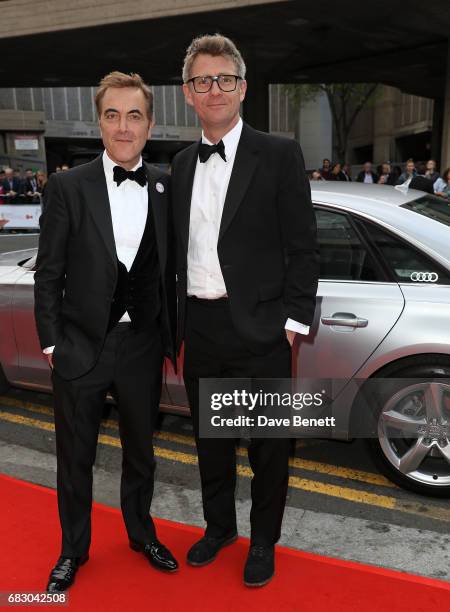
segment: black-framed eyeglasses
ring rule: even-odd
[[[226,75],[222,74],[217,76],[200,76],[194,77],[188,80],[187,83],[192,82],[196,93],[206,93],[210,91],[215,81],[222,92],[230,92],[235,90],[240,77],[236,75]]]

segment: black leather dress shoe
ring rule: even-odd
[[[274,574],[274,546],[251,545],[249,551],[244,570],[244,584],[249,587],[260,587],[266,585],[272,578]]]
[[[46,591],[52,593],[66,591],[73,583],[79,567],[88,561],[89,558],[88,553],[79,557],[70,557],[60,556],[56,564],[50,574]]]
[[[130,540],[129,543],[131,549],[137,552],[142,552],[144,555],[155,568],[168,572],[174,572],[178,570],[178,563],[169,550],[157,540],[150,543],[145,544]]]
[[[237,533],[232,535],[221,538],[213,538],[215,537],[204,536],[191,547],[187,554],[187,562],[193,566],[203,566],[213,561],[216,557],[218,553],[223,547],[236,541],[238,537]]]

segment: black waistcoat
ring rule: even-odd
[[[160,274],[154,225],[150,199],[149,198],[146,224],[138,251],[129,272],[121,261],[117,258],[118,272],[118,278],[111,308],[108,331],[112,329],[127,311],[133,328],[139,330],[154,325],[160,315],[161,307]]]

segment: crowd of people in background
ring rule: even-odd
[[[40,204],[47,184],[47,174],[41,170],[36,171],[31,168],[26,168],[24,175],[19,169],[7,168],[0,168],[0,204]],[[69,165],[65,164],[56,168],[56,172],[64,171],[69,169]]]
[[[369,184],[401,185],[423,191],[443,197],[450,198],[450,167],[440,174],[437,169],[437,164],[435,160],[431,159],[426,162],[416,162],[411,158],[407,160],[404,171],[397,165],[393,165],[388,161],[377,166],[374,171],[372,162],[368,161],[364,163],[362,170],[353,178],[350,164],[333,163],[325,157],[321,168],[311,171],[309,177],[313,181],[354,181]],[[24,176],[19,169],[5,168],[0,168],[0,204],[40,204],[47,182],[47,174],[41,170],[26,169]],[[70,165],[64,164],[56,167],[56,172],[67,171]]]
[[[310,181],[353,181],[369,184],[381,184],[413,188],[443,197],[450,198],[450,167],[440,174],[437,169],[437,164],[435,160],[431,159],[426,162],[415,162],[412,158],[407,160],[404,171],[397,165],[393,165],[388,161],[377,166],[374,171],[372,162],[368,161],[364,163],[362,170],[357,174],[356,178],[352,178],[351,166],[347,164],[336,163],[332,164],[330,160],[325,157],[321,168],[314,170],[310,173]]]

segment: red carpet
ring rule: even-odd
[[[178,574],[166,575],[153,569],[143,556],[128,549],[124,526],[118,510],[96,504],[93,513],[93,538],[90,561],[79,570],[76,583],[69,592],[69,607],[39,606],[45,608],[85,612],[96,611],[119,611],[221,612],[230,610],[330,612],[352,611],[363,612],[413,612],[450,609],[450,583],[405,574],[278,547],[276,558],[277,575],[269,585],[261,589],[248,589],[242,585],[242,570],[249,542],[244,539],[222,551],[216,562],[203,568],[191,568],[184,563],[185,552],[201,533],[200,529],[158,519],[158,535],[182,563]],[[1,536],[0,571],[0,592],[42,591],[45,587],[47,576],[59,553],[59,528],[55,491],[0,475],[0,532]]]

